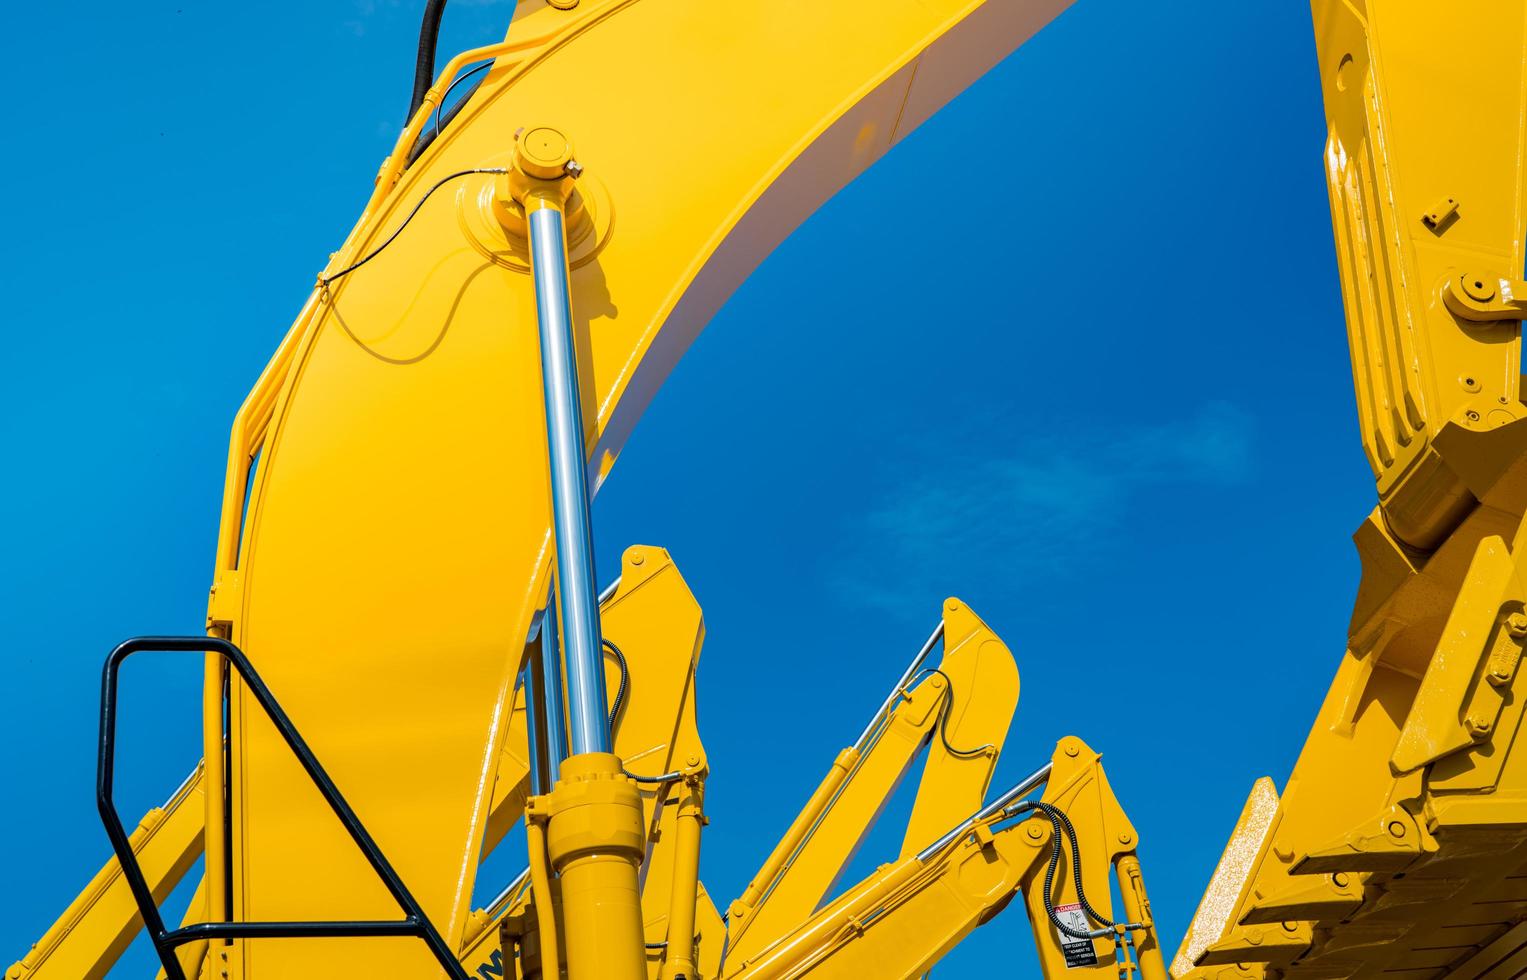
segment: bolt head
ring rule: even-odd
[[[1509,631],[1513,636],[1520,637],[1527,636],[1527,615],[1519,612],[1510,614],[1506,620],[1506,624]]]
[[[1406,826],[1400,821],[1391,821],[1387,827],[1387,832],[1393,837],[1397,839],[1403,839],[1406,835]]]
[[[564,171],[566,175],[575,179],[581,176],[584,170],[583,166],[577,160],[569,160],[564,167]]]

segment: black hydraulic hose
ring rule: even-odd
[[[613,655],[619,668],[620,680],[615,699],[611,709],[609,720],[612,736],[622,712],[629,688],[629,666],[626,657],[616,644],[606,638],[601,640],[603,648]]]
[[[1048,818],[1052,825],[1051,856],[1047,867],[1042,898],[1047,915],[1057,930],[1066,935],[1079,939],[1092,939],[1107,935],[1115,930],[1117,924],[1096,912],[1086,898],[1083,885],[1079,844],[1074,827],[1065,812],[1050,804],[1040,801],[1027,801],[1010,811],[1014,816],[1027,811],[1038,810]],[[1104,928],[1095,930],[1077,930],[1061,920],[1053,905],[1053,885],[1065,838],[1069,838],[1073,878],[1079,904],[1086,916]],[[1139,923],[1126,923],[1125,930],[1143,928]]]
[[[412,119],[422,105],[433,82],[439,31],[447,0],[427,0],[420,30],[411,102],[405,124]]]

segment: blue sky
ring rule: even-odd
[[[639,426],[594,508],[603,576],[631,542],[669,547],[705,609],[709,634],[699,682],[702,731],[714,768],[703,875],[714,895],[735,896],[838,749],[852,740],[952,593],[969,601],[1015,650],[1024,688],[997,782],[1011,781],[1045,760],[1059,736],[1076,733],[1104,752],[1112,783],[1143,836],[1142,858],[1169,952],[1174,949],[1254,777],[1285,779],[1339,658],[1359,567],[1348,537],[1372,504],[1372,481],[1360,453],[1320,158],[1324,130],[1308,10],[1296,3],[1082,1],[825,206],[764,263],[705,331]],[[203,620],[228,427],[234,411],[357,213],[406,109],[418,2],[238,3],[34,4],[11,11],[0,66],[18,111],[0,169],[10,190],[4,240],[7,477],[0,486],[0,627],[4,627],[8,749],[1,754],[0,967],[23,954],[109,853],[92,803],[99,667],[109,646],[131,634],[196,631]],[[120,805],[130,815],[163,799],[196,760],[196,670],[157,662],[129,668]],[[944,977],[993,968],[1036,977],[1023,913],[1014,906],[945,960]],[[952,139],[977,151],[968,209],[917,216],[905,191]],[[449,53],[501,36],[509,4],[455,0],[440,45]],[[490,894],[521,862],[510,852],[491,861],[483,890]],[[862,864],[893,852],[899,832],[876,835]],[[151,976],[140,947],[115,975]],[[950,249],[929,248],[933,220]]]

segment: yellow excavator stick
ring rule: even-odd
[[[1281,798],[1270,780],[1258,780],[1172,968],[1178,978],[1518,977],[1527,974],[1527,748],[1517,745],[1527,687],[1519,664],[1527,633],[1527,528],[1527,411],[1520,399],[1524,175],[1527,144],[1527,12],[1520,4],[1467,0],[1438,4],[1390,0],[1315,0],[1312,6],[1329,135],[1325,160],[1363,442],[1377,481],[1379,506],[1355,536],[1363,567],[1345,655]]]
[[[729,956],[747,958],[813,913],[832,890],[894,791],[924,748],[928,753],[905,836],[902,857],[915,853],[982,804],[1018,699],[1018,671],[1006,646],[966,604],[953,597],[945,602],[943,623],[857,743],[839,754],[825,779],[739,899],[729,906]],[[945,652],[936,669],[919,666],[937,637],[944,637]]]
[[[784,936],[746,959],[730,955],[722,975],[728,980],[781,980],[805,976],[848,980],[920,976],[972,930],[1005,907],[1021,891],[1026,900],[1045,978],[1116,980],[1131,973],[1146,980],[1165,980],[1166,974],[1134,852],[1139,840],[1109,788],[1097,755],[1077,738],[1060,741],[1050,764],[916,854],[884,866]],[[1117,872],[1127,916],[1136,924],[1128,951],[1121,954],[1112,937],[1080,938],[1060,934],[1045,903],[1054,825],[1044,811],[1025,810],[1025,797],[1043,782],[1042,802],[1060,808],[1074,826],[1082,862],[1079,876],[1096,912],[1111,916],[1110,870]],[[1084,921],[1069,851],[1062,849],[1049,900],[1064,920],[1079,925]]]

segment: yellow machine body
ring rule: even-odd
[[[256,657],[260,671],[449,943],[461,941],[522,652],[546,595],[552,555],[534,299],[523,243],[501,218],[508,204],[497,176],[460,179],[426,202],[405,233],[364,269],[316,290],[236,422],[210,624]],[[455,59],[441,74],[434,100],[468,61],[497,58],[468,107],[409,166],[408,153],[433,116],[426,102],[382,168],[374,198],[327,271],[351,264],[389,235],[438,180],[459,170],[507,166],[517,130],[549,121],[574,138],[587,174],[579,183],[581,216],[570,213],[571,306],[577,323],[592,485],[598,486],[654,391],[704,323],[763,256],[814,208],[1063,7],[1059,0],[820,5],[743,0],[722,5],[586,0],[570,10],[522,5],[503,46]],[[233,856],[234,919],[388,918],[394,906],[265,720],[233,687],[232,841],[207,850],[212,876]],[[239,943],[248,975],[430,973],[430,956],[415,945],[343,940]]]
[[[1518,742],[1527,687],[1519,664],[1527,632],[1527,414],[1520,397],[1524,181],[1527,123],[1527,11],[1519,4],[1473,0],[1436,4],[1391,0],[1314,0],[1314,25],[1329,133],[1325,159],[1363,444],[1377,481],[1379,506],[1354,535],[1363,567],[1345,655],[1281,798],[1270,779],[1258,781],[1172,968],[1178,978],[1518,977],[1527,974],[1527,752]]]
[[[420,943],[358,938],[246,938],[186,943],[178,962],[196,980],[353,976],[611,980],[920,977],[967,933],[1022,895],[1045,977],[1166,977],[1131,826],[1090,747],[1066,737],[1045,769],[988,804],[990,782],[1018,696],[1018,671],[1006,644],[958,599],[942,607],[940,666],[909,668],[859,742],[842,751],[724,920],[701,882],[708,763],[696,723],[695,669],[705,630],[699,604],[662,548],[633,546],[599,614],[620,663],[605,674],[611,750],[575,752],[550,773],[525,665],[557,660],[549,592],[558,574],[539,287],[532,224],[554,212],[566,277],[588,488],[596,491],[658,386],[732,289],[811,211],[1066,6],[1066,0],[729,1],[535,0],[518,5],[505,42],[452,58],[380,168],[372,197],[234,421],[207,629],[244,649],[450,948],[439,963]],[[1364,567],[1346,653],[1287,786],[1259,779],[1172,968],[1178,979],[1527,976],[1527,752],[1515,750],[1527,692],[1519,665],[1527,634],[1527,413],[1520,400],[1527,11],[1495,0],[1313,0],[1329,137],[1325,157],[1362,436],[1380,503],[1355,536]],[[129,841],[153,899],[162,899],[203,852],[207,869],[187,921],[388,920],[397,907],[245,685],[208,655],[203,766]],[[11,980],[101,978],[142,923],[114,859],[7,978]],[[899,856],[859,883],[838,882],[870,824],[920,757],[923,768]],[[529,867],[489,908],[469,906],[480,861],[523,819]],[[463,109],[441,128],[440,105],[463,68],[492,63]]]

